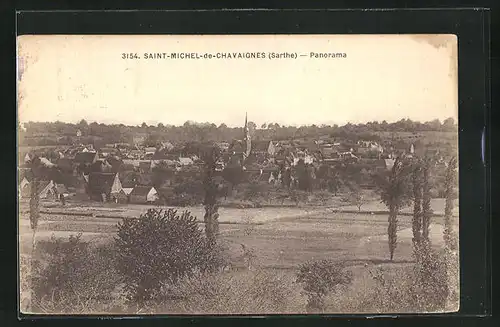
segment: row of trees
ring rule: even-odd
[[[431,207],[431,173],[433,165],[431,158],[425,158],[410,162],[406,162],[398,158],[388,175],[380,179],[381,195],[382,202],[385,203],[389,210],[388,229],[388,240],[390,260],[393,260],[395,250],[397,246],[398,214],[401,209],[413,202],[413,213],[412,226],[414,251],[417,258],[430,251],[431,242],[429,232],[433,211]],[[447,165],[445,180],[445,233],[444,237],[447,247],[454,249],[457,245],[454,242],[452,218],[453,204],[456,197],[456,174],[457,162],[455,157],[450,159]]]
[[[159,124],[155,126],[150,126],[143,122],[140,126],[127,126],[123,124],[116,124],[88,123],[84,119],[76,124],[60,122],[29,122],[24,124],[26,131],[20,131],[21,136],[28,142],[38,142],[56,144],[71,143],[78,139],[94,140],[98,139],[106,143],[131,142],[135,134],[146,134],[146,143],[151,144],[163,141],[179,142],[196,141],[225,141],[242,138],[243,132],[243,127],[229,127],[224,124],[217,125],[208,123],[200,124],[188,121],[181,126],[176,126]],[[255,139],[288,139],[308,137],[318,137],[322,135],[327,135],[355,140],[361,139],[381,140],[374,132],[411,132],[434,131],[457,131],[457,126],[453,118],[448,118],[442,122],[435,120],[423,123],[405,119],[393,123],[381,122],[369,122],[365,124],[327,125],[289,126],[282,126],[277,123],[262,124],[260,128],[253,122],[247,123]],[[77,136],[78,129],[83,135]],[[29,144],[33,145],[45,145],[43,144]]]

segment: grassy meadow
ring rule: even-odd
[[[372,272],[382,269],[390,275],[400,273],[412,265],[412,244],[411,215],[401,215],[398,219],[398,244],[393,262],[389,262],[387,235],[387,215],[369,213],[381,209],[377,201],[363,206],[361,212],[352,212],[350,207],[339,208],[303,207],[239,209],[220,208],[220,238],[232,267],[225,280],[212,281],[211,289],[220,282],[230,294],[226,304],[214,303],[212,307],[199,307],[199,303],[189,297],[190,305],[178,300],[166,300],[162,306],[151,308],[152,312],[173,313],[210,313],[241,313],[237,310],[256,311],[247,313],[266,313],[269,305],[265,303],[260,307],[253,303],[244,309],[237,304],[242,298],[234,298],[241,290],[237,285],[254,281],[249,287],[272,282],[276,285],[288,285],[286,298],[290,299],[283,307],[277,308],[271,312],[294,313],[303,312],[305,300],[299,285],[294,283],[294,276],[299,265],[311,260],[330,259],[344,263],[354,276],[353,282],[350,287],[336,291],[337,296],[328,300],[328,312],[357,312],[378,310],[365,303],[366,299],[356,299],[356,306],[348,299],[357,297],[362,289],[371,289],[375,287]],[[54,211],[59,213],[41,213],[36,241],[49,240],[51,236],[66,238],[81,233],[82,240],[97,244],[112,243],[117,230],[116,226],[124,213],[137,217],[149,207],[139,205],[95,207],[69,203],[64,208],[52,203],[42,203],[42,212]],[[28,202],[20,203],[19,234],[21,259],[27,259],[31,255],[32,233],[29,224]],[[430,230],[432,244],[436,248],[443,248],[443,217],[437,216],[432,218]],[[178,208],[179,212],[189,209],[199,220],[203,219],[203,207]],[[439,199],[432,202],[435,213],[442,212],[443,202]],[[208,286],[191,282],[185,284],[198,290]],[[83,212],[99,212],[102,216],[84,216]],[[254,255],[249,260],[244,254],[249,248]],[[72,214],[62,214],[65,210]],[[251,270],[247,261],[251,260]],[[204,227],[200,220],[200,228]]]

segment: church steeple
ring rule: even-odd
[[[248,126],[247,114],[246,112],[245,117],[244,133],[245,149],[245,155],[248,159],[249,154],[250,156],[251,148],[251,139],[250,132]]]
[[[247,112],[245,115],[245,122],[244,127],[245,139],[246,139],[248,132],[248,127],[247,116]]]

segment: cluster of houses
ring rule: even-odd
[[[168,178],[155,188],[151,180],[151,176],[156,168],[169,169],[177,179],[186,177],[199,178],[204,164],[194,151],[186,151],[184,145],[175,145],[169,142],[163,142],[155,147],[148,147],[123,143],[109,144],[96,150],[92,145],[77,145],[54,151],[49,155],[39,156],[41,163],[49,173],[39,180],[38,190],[40,198],[51,198],[58,199],[72,197],[95,201],[144,204],[156,202],[170,192],[164,192],[172,183]],[[278,184],[281,180],[283,171],[295,167],[300,164],[317,168],[321,165],[352,165],[361,164],[379,170],[392,169],[396,155],[410,157],[418,154],[414,144],[403,144],[385,147],[378,143],[370,140],[361,140],[357,142],[346,140],[336,140],[327,136],[316,139],[286,140],[279,141],[267,140],[253,140],[245,118],[243,139],[230,142],[219,142],[218,146],[222,150],[222,154],[216,164],[217,183],[224,184],[223,172],[226,167],[233,165],[241,166],[244,172],[257,181]],[[19,197],[30,197],[32,178],[28,164],[33,157],[33,153],[21,154],[19,181]]]

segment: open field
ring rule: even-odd
[[[271,268],[290,268],[311,259],[334,258],[344,261],[360,264],[366,262],[387,262],[387,215],[381,214],[339,212],[339,208],[268,208],[242,209],[220,208],[220,229],[222,237],[236,265],[242,262],[242,244],[253,249],[256,254],[256,264]],[[81,215],[41,214],[36,240],[48,239],[53,235],[66,238],[73,234],[82,233],[83,239],[98,242],[111,241],[116,231],[116,224],[122,220],[117,218],[85,216]],[[399,216],[398,247],[396,251],[396,262],[406,262],[411,260],[411,216]],[[149,207],[128,205],[120,207],[68,207],[63,209],[73,212],[106,212],[110,215],[118,216],[125,212],[127,217],[138,216]],[[19,225],[21,253],[29,253],[32,239],[27,204],[21,204]],[[433,217],[431,229],[432,242],[436,246],[442,246],[442,217]],[[203,207],[179,208],[180,211],[189,210],[201,221],[203,216]],[[361,209],[382,209],[375,203]],[[441,201],[434,201],[435,212],[439,212]]]
[[[310,260],[331,259],[344,263],[353,274],[353,282],[351,286],[332,295],[333,299],[328,300],[327,312],[342,313],[348,312],[359,313],[377,309],[366,307],[358,297],[371,297],[370,292],[377,288],[371,273],[379,269],[383,270],[387,276],[400,274],[402,270],[412,269],[412,243],[411,216],[398,216],[398,243],[393,262],[389,261],[387,238],[387,214],[372,214],[367,211],[359,213],[345,212],[348,208],[277,208],[237,209],[221,208],[220,239],[226,249],[233,269],[220,276],[221,280],[232,287],[227,296],[241,291],[239,284],[249,282],[261,271],[286,284],[291,293],[286,313],[303,313],[306,300],[302,294],[301,286],[294,282],[298,266]],[[82,239],[94,243],[111,243],[116,232],[116,224],[122,220],[117,218],[56,214],[41,214],[37,235],[37,241],[48,240],[51,236],[67,238],[71,235],[81,234]],[[29,258],[32,242],[32,233],[30,229],[27,202],[20,205],[19,230],[21,256]],[[101,211],[116,215],[123,211],[140,213],[147,210],[147,206],[80,207],[80,211]],[[434,247],[443,248],[443,217],[433,217],[430,229],[431,240]],[[186,313],[175,299],[168,299],[161,306],[153,309],[163,313]],[[249,271],[244,257],[243,246],[255,253],[252,263],[253,270]],[[214,312],[241,313],[241,306],[230,301],[227,307]],[[201,220],[203,209],[199,208],[182,208],[178,210],[189,209]],[[433,206],[437,212],[443,201],[433,201]],[[264,314],[267,308],[261,308],[253,314]],[[29,297],[29,292],[23,291],[20,296],[24,299]],[[232,296],[241,300],[247,297],[241,294]],[[366,207],[380,209],[376,203]],[[76,207],[64,208],[69,211],[74,211]],[[250,303],[244,307],[253,307]],[[204,227],[200,220],[200,228]]]
[[[343,203],[338,199],[333,200],[334,205],[316,206],[303,205],[297,206],[265,206],[261,208],[248,208],[244,209],[220,207],[219,210],[220,216],[219,221],[223,223],[236,223],[244,221],[251,216],[253,222],[258,223],[268,222],[267,221],[312,214],[313,213],[329,211],[359,211],[355,205],[347,205]],[[107,218],[138,217],[149,209],[159,207],[154,205],[124,204],[68,201],[64,207],[59,202],[45,201],[40,203],[42,212],[48,213],[59,214],[64,216],[75,215],[101,217]],[[383,203],[375,200],[365,202],[361,207],[361,211],[369,214],[373,212],[378,213],[388,210]],[[444,199],[431,199],[431,206],[435,214],[439,216],[444,215],[444,207],[445,203]],[[199,206],[176,208],[179,212],[188,210],[201,221],[204,214],[204,208],[200,204]],[[25,199],[21,199],[20,204],[20,212],[26,214],[29,209],[29,200]],[[401,214],[411,214],[414,209],[411,206],[401,209]],[[458,216],[458,202],[455,201],[454,215]],[[160,208],[169,208],[163,206]]]

